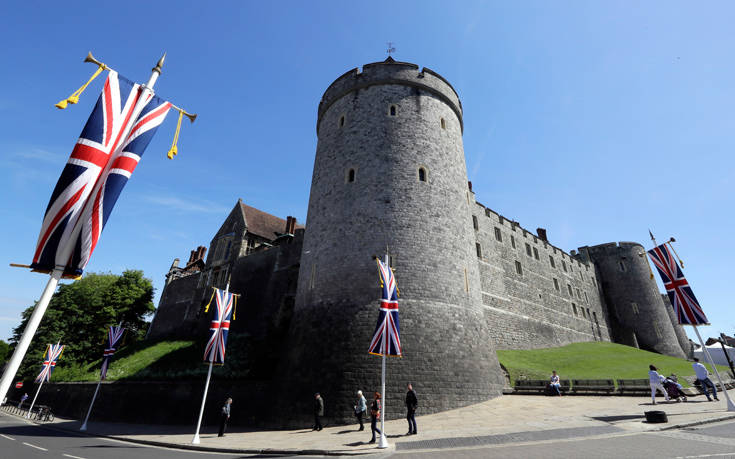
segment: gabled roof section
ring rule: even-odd
[[[280,218],[267,213],[253,207],[247,205],[240,201],[240,208],[243,214],[247,232],[249,232],[272,241],[277,237],[276,233],[280,234],[284,232],[286,225],[286,220]]]

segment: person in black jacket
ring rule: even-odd
[[[417,429],[415,417],[415,413],[418,405],[417,397],[415,392],[412,387],[410,382],[407,387],[407,392],[405,402],[407,410],[407,419],[409,426],[409,430],[407,435],[417,435]]]
[[[314,425],[313,430],[321,431],[323,427],[321,423],[320,417],[324,415],[324,402],[322,398],[319,393],[315,393],[314,414]]]
[[[224,436],[226,425],[230,417],[230,409],[232,402],[232,398],[227,398],[224,405],[222,408],[221,413],[219,431],[218,436],[220,437]]]
[[[376,439],[376,431],[379,435],[383,435],[381,431],[377,426],[377,422],[380,417],[381,403],[381,396],[379,392],[375,392],[373,401],[370,408],[371,420],[371,426],[372,438],[368,443],[375,443]]]

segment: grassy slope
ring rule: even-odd
[[[680,376],[693,376],[694,372],[691,363],[686,360],[662,355],[618,344],[603,342],[589,342],[585,343],[574,343],[563,347],[528,350],[499,350],[497,353],[500,363],[509,371],[512,384],[518,379],[548,379],[552,370],[556,370],[562,379],[648,379],[648,367],[651,363],[656,366],[661,374],[667,375],[674,373]],[[718,365],[721,374],[728,373],[728,368]],[[686,382],[680,380],[685,386]]]

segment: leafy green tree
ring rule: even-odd
[[[40,368],[41,358],[48,344],[60,342],[66,346],[62,359],[64,365],[83,364],[100,359],[108,327],[120,323],[127,328],[125,340],[128,344],[143,338],[147,326],[145,318],[154,311],[153,298],[153,286],[151,280],[143,277],[142,270],[126,270],[122,275],[89,273],[81,279],[68,284],[61,285],[53,297],[34,337],[21,367],[19,374],[26,377],[34,375]],[[34,308],[30,307],[23,312],[21,324],[13,330],[14,335],[10,342],[14,346],[18,341]]]
[[[2,340],[0,340],[0,365],[2,365],[10,356],[9,347],[10,349],[9,344]]]

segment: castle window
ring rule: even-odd
[[[428,181],[427,180],[426,173],[426,169],[422,167],[421,166],[418,170],[418,177],[419,181],[424,182]]]
[[[537,260],[539,260],[539,253],[537,248],[535,246],[533,249],[534,258]]]
[[[588,296],[586,292],[584,292],[585,299],[587,304],[589,304],[589,301]]]
[[[573,297],[573,292],[572,288],[570,284],[567,284],[568,290],[570,297]]]
[[[595,323],[598,323],[597,316],[596,317],[596,312],[593,311],[593,316]],[[598,326],[599,328],[599,323]]]
[[[591,320],[592,320],[592,316],[590,312],[589,308],[587,308],[587,317]]]
[[[626,271],[626,267],[623,261],[621,260],[620,259],[619,263],[621,271],[624,272]]]
[[[555,278],[553,278],[553,280],[554,286],[557,291],[560,291],[560,288],[558,280]]]
[[[344,126],[345,124],[345,117],[346,116],[342,115],[339,120],[339,126],[340,128]]]
[[[569,268],[570,272],[573,272],[573,262],[570,262]]]
[[[578,311],[575,303],[572,303],[573,312],[574,316],[578,316]]]
[[[514,237],[511,234],[511,244],[513,249],[517,248],[516,247],[516,245]]]
[[[532,255],[531,246],[527,243],[525,243],[526,252],[527,256],[531,257]]]
[[[346,183],[350,183],[355,182],[356,172],[354,168],[350,168],[347,172],[346,177]]]
[[[555,268],[555,263],[554,259],[552,255],[549,255],[550,264],[552,268]]]
[[[397,108],[396,105],[390,105],[389,112],[390,116],[396,116],[397,112]]]
[[[578,298],[581,299],[581,293],[579,289],[580,288],[576,288],[576,293]]]
[[[473,227],[476,231],[477,230],[479,229],[479,225],[477,217],[473,215],[472,217],[473,223]]]
[[[494,231],[495,237],[497,241],[502,242],[502,235],[500,229],[496,227],[494,227]]]
[[[631,307],[634,313],[637,315],[639,314],[639,308],[637,303],[635,302],[631,302]]]
[[[229,259],[231,251],[232,245],[232,241],[230,240],[228,240],[226,246],[224,258],[227,259]]]
[[[520,262],[519,261],[515,261],[516,270],[517,274],[522,276],[523,275],[522,266]]]
[[[596,281],[594,277],[591,278],[591,279],[593,286],[597,287]]]
[[[441,118],[440,121],[441,127],[442,129],[446,129],[446,123],[444,118]]]
[[[478,258],[482,258],[482,252],[481,245],[478,243],[476,243],[476,250],[477,256]]]
[[[585,308],[580,308],[582,313],[583,318],[586,318],[587,317],[585,312]]]
[[[562,260],[562,265],[564,272],[567,272],[567,268],[566,264],[564,260]]]

